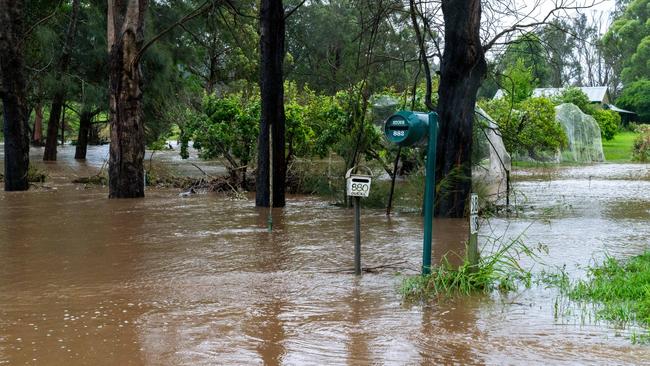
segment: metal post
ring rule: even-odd
[[[478,244],[478,196],[475,194],[470,194],[470,218],[469,216],[470,223],[470,233],[468,245],[467,250],[467,256],[470,266],[470,271],[474,272],[478,270],[479,257]]]
[[[360,226],[360,197],[356,196],[354,198],[355,217],[354,221],[355,239],[355,249],[354,247],[355,253],[355,275],[361,275],[361,249]]]
[[[428,148],[427,152],[426,173],[424,205],[424,228],[423,251],[422,274],[429,274],[431,269],[432,235],[433,215],[435,196],[435,169],[438,123],[437,113],[430,112],[429,115]]]

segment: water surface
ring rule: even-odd
[[[630,330],[578,317],[554,317],[555,290],[536,287],[509,295],[480,296],[422,304],[403,304],[397,290],[403,275],[417,273],[421,256],[421,216],[400,212],[387,219],[382,210],[363,210],[362,257],[364,267],[387,267],[357,279],[353,275],[352,211],[338,208],[321,198],[289,196],[287,208],[273,210],[273,232],[266,230],[268,210],[255,208],[253,199],[239,200],[208,194],[182,198],[172,189],[149,189],[144,200],[108,200],[106,188],[70,184],[71,177],[97,173],[105,158],[106,147],[91,147],[87,163],[74,162],[71,146],[63,148],[57,163],[38,163],[39,150],[32,151],[34,161],[50,173],[50,182],[26,192],[0,193],[0,365],[245,365],[250,364],[285,365],[578,364],[643,364],[650,358],[650,347],[630,343]],[[516,217],[492,219],[481,226],[482,241],[494,236],[513,237],[523,234],[528,245],[542,244],[548,251],[539,264],[522,257],[521,262],[537,271],[564,265],[571,276],[582,276],[584,267],[608,254],[624,259],[648,248],[650,233],[650,168],[645,165],[601,165],[524,171],[516,176],[517,201],[525,210]],[[435,223],[434,261],[447,251],[463,252],[459,234],[468,230],[464,221],[440,220]],[[195,170],[174,157],[175,152],[159,153],[160,162],[189,172]],[[218,163],[202,163],[218,172]]]

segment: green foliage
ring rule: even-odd
[[[622,108],[631,110],[637,113],[641,121],[650,121],[650,79],[640,80],[627,85],[623,90],[620,97],[616,101],[617,105]]]
[[[641,125],[638,129],[639,134],[634,141],[632,152],[633,159],[637,161],[644,162],[650,161],[650,125]]]
[[[47,172],[31,164],[30,164],[28,168],[28,171],[27,176],[28,182],[45,182],[48,177],[48,176]]]
[[[596,110],[592,115],[595,119],[600,127],[601,133],[602,138],[609,141],[613,139],[615,135],[618,131],[621,121],[621,117],[618,113],[611,110]]]
[[[539,85],[549,85],[551,76],[551,65],[548,60],[547,49],[538,35],[533,33],[526,33],[509,44],[504,54],[499,61],[497,71],[503,73],[505,77],[500,78],[500,85],[506,90],[511,89],[511,83],[508,78],[512,78],[511,71],[516,70],[530,74],[528,87],[530,91]],[[515,85],[520,87],[525,86],[516,82]],[[519,101],[525,98],[517,100]]]
[[[526,99],[519,103],[513,105],[504,98],[479,102],[480,106],[497,122],[507,151],[511,153],[538,158],[547,153],[554,154],[556,150],[567,145],[567,137],[559,123],[555,119],[555,111],[553,103],[548,99],[543,97]]]
[[[513,103],[519,103],[526,99],[530,98],[536,85],[536,80],[534,80],[532,72],[532,67],[526,66],[523,59],[520,58],[510,67],[505,71],[502,83],[507,98],[512,100]]]
[[[442,296],[461,295],[467,295],[478,292],[489,292],[495,290],[508,292],[516,289],[518,284],[523,284],[526,288],[531,285],[532,276],[529,270],[520,266],[517,259],[523,256],[538,258],[533,249],[525,245],[520,237],[508,242],[504,243],[497,239],[489,239],[488,246],[492,246],[492,253],[481,256],[477,265],[473,266],[469,262],[467,256],[461,258],[462,264],[456,266],[444,255],[439,265],[432,267],[430,275],[408,277],[403,281],[400,291],[402,295],[407,301],[420,300],[426,300]]]
[[[570,103],[578,106],[583,113],[591,115],[597,110],[591,103],[588,97],[580,88],[576,87],[570,87],[563,90],[560,94],[553,98],[554,103],[557,104]]]
[[[630,2],[628,6],[612,24],[605,35],[603,37],[602,42],[608,55],[620,66],[613,71],[620,72],[623,82],[627,84],[641,79],[650,77],[650,64],[647,62],[650,57],[650,10],[650,0],[635,0]]]
[[[627,261],[622,261],[609,257],[600,265],[589,268],[587,279],[578,281],[572,285],[568,294],[571,299],[595,302],[603,306],[597,310],[598,317],[606,320],[624,324],[632,322],[648,327],[650,326],[650,252],[646,252]]]
[[[287,70],[289,75],[300,85],[310,85],[319,92],[332,95],[341,90],[349,88],[366,79],[372,90],[370,94],[390,85],[405,88],[412,83],[412,78],[418,67],[417,63],[403,63],[403,60],[414,60],[419,57],[413,27],[401,25],[410,24],[409,14],[403,3],[390,0],[332,0],[330,1],[309,1],[300,8],[300,12],[287,19]]]
[[[577,44],[582,43],[586,43],[586,39],[578,39],[575,25],[566,20],[559,19],[555,19],[545,26],[540,35],[548,63],[550,74],[548,80],[540,79],[540,85],[547,87],[561,87],[580,77],[581,65],[576,53]]]
[[[203,113],[187,123],[182,133],[182,144],[186,144],[188,140],[193,140],[196,148],[200,149],[201,156],[205,158],[225,157],[230,169],[236,169],[247,165],[253,158],[255,151],[255,144],[259,131],[260,105],[258,97],[246,97],[241,92],[220,98],[214,95],[204,96]]]

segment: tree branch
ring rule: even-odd
[[[483,46],[484,52],[486,52],[492,48],[497,42],[500,38],[510,33],[536,27],[543,25],[548,24],[552,16],[557,12],[564,10],[576,10],[592,8],[592,7],[604,2],[604,0],[599,1],[593,1],[588,5],[564,6],[564,2],[560,2],[560,5],[557,5],[547,13],[545,17],[540,21],[524,24],[515,24],[508,28],[504,29],[498,33],[488,42]]]
[[[298,9],[302,6],[303,6],[306,1],[307,0],[302,0],[301,2],[292,9],[285,14],[284,19],[285,21]]]
[[[211,0],[207,0],[199,7],[176,22],[171,25],[144,44],[134,59],[131,66],[137,65],[145,51],[150,47],[157,41],[177,27],[203,14],[214,6],[216,2],[212,2]]]
[[[55,7],[54,11],[50,14],[39,20],[34,24],[23,34],[23,38],[27,38],[36,27],[50,19],[57,13],[58,9],[61,4],[62,0],[59,0],[59,1]]]

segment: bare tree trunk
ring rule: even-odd
[[[127,0],[127,5],[123,7],[120,0],[108,0],[108,36],[110,52],[109,57],[109,115],[111,130],[111,135],[109,165],[109,198],[132,198],[144,196],[144,128],[142,106],[142,79],[139,64],[139,53],[143,47],[144,15],[147,4],[147,0]]]
[[[82,110],[80,117],[79,131],[76,145],[75,150],[75,159],[82,160],[86,159],[87,148],[89,135],[89,131],[91,126],[91,121],[94,115],[93,112],[86,110]]]
[[[260,79],[261,101],[261,110],[260,132],[258,144],[258,167],[256,185],[256,206],[269,206],[269,140],[269,126],[272,134],[273,163],[272,167],[273,207],[285,207],[286,166],[285,145],[285,124],[283,74],[283,62],[285,54],[284,42],[285,38],[285,17],[283,5],[281,0],[262,0],[260,10],[260,31],[261,75]]]
[[[35,113],[34,128],[32,138],[32,143],[38,146],[42,145],[43,131],[43,108],[40,102],[35,106]]]
[[[2,89],[0,89],[4,111],[4,191],[20,191],[27,190],[29,186],[27,178],[29,163],[29,140],[27,126],[26,85],[24,75],[23,31],[24,23],[24,5],[22,0],[0,0],[0,77]]]
[[[481,14],[481,0],[442,0],[442,8],[445,24],[445,46],[441,66],[438,109],[440,121],[440,129],[438,139],[436,186],[439,190],[436,211],[438,216],[447,217],[464,217],[465,203],[471,189],[471,163],[472,131],[477,91],[483,78],[487,71],[487,67],[479,34]]]
[[[63,75],[67,72],[71,59],[71,48],[76,34],[76,30],[79,7],[79,0],[73,0],[71,16],[63,46],[63,50],[58,66],[58,71],[56,75],[56,88],[54,92],[48,125],[46,143],[43,160],[48,161],[55,161],[57,158],[57,138],[60,119],[66,92],[65,87],[62,82]]]

